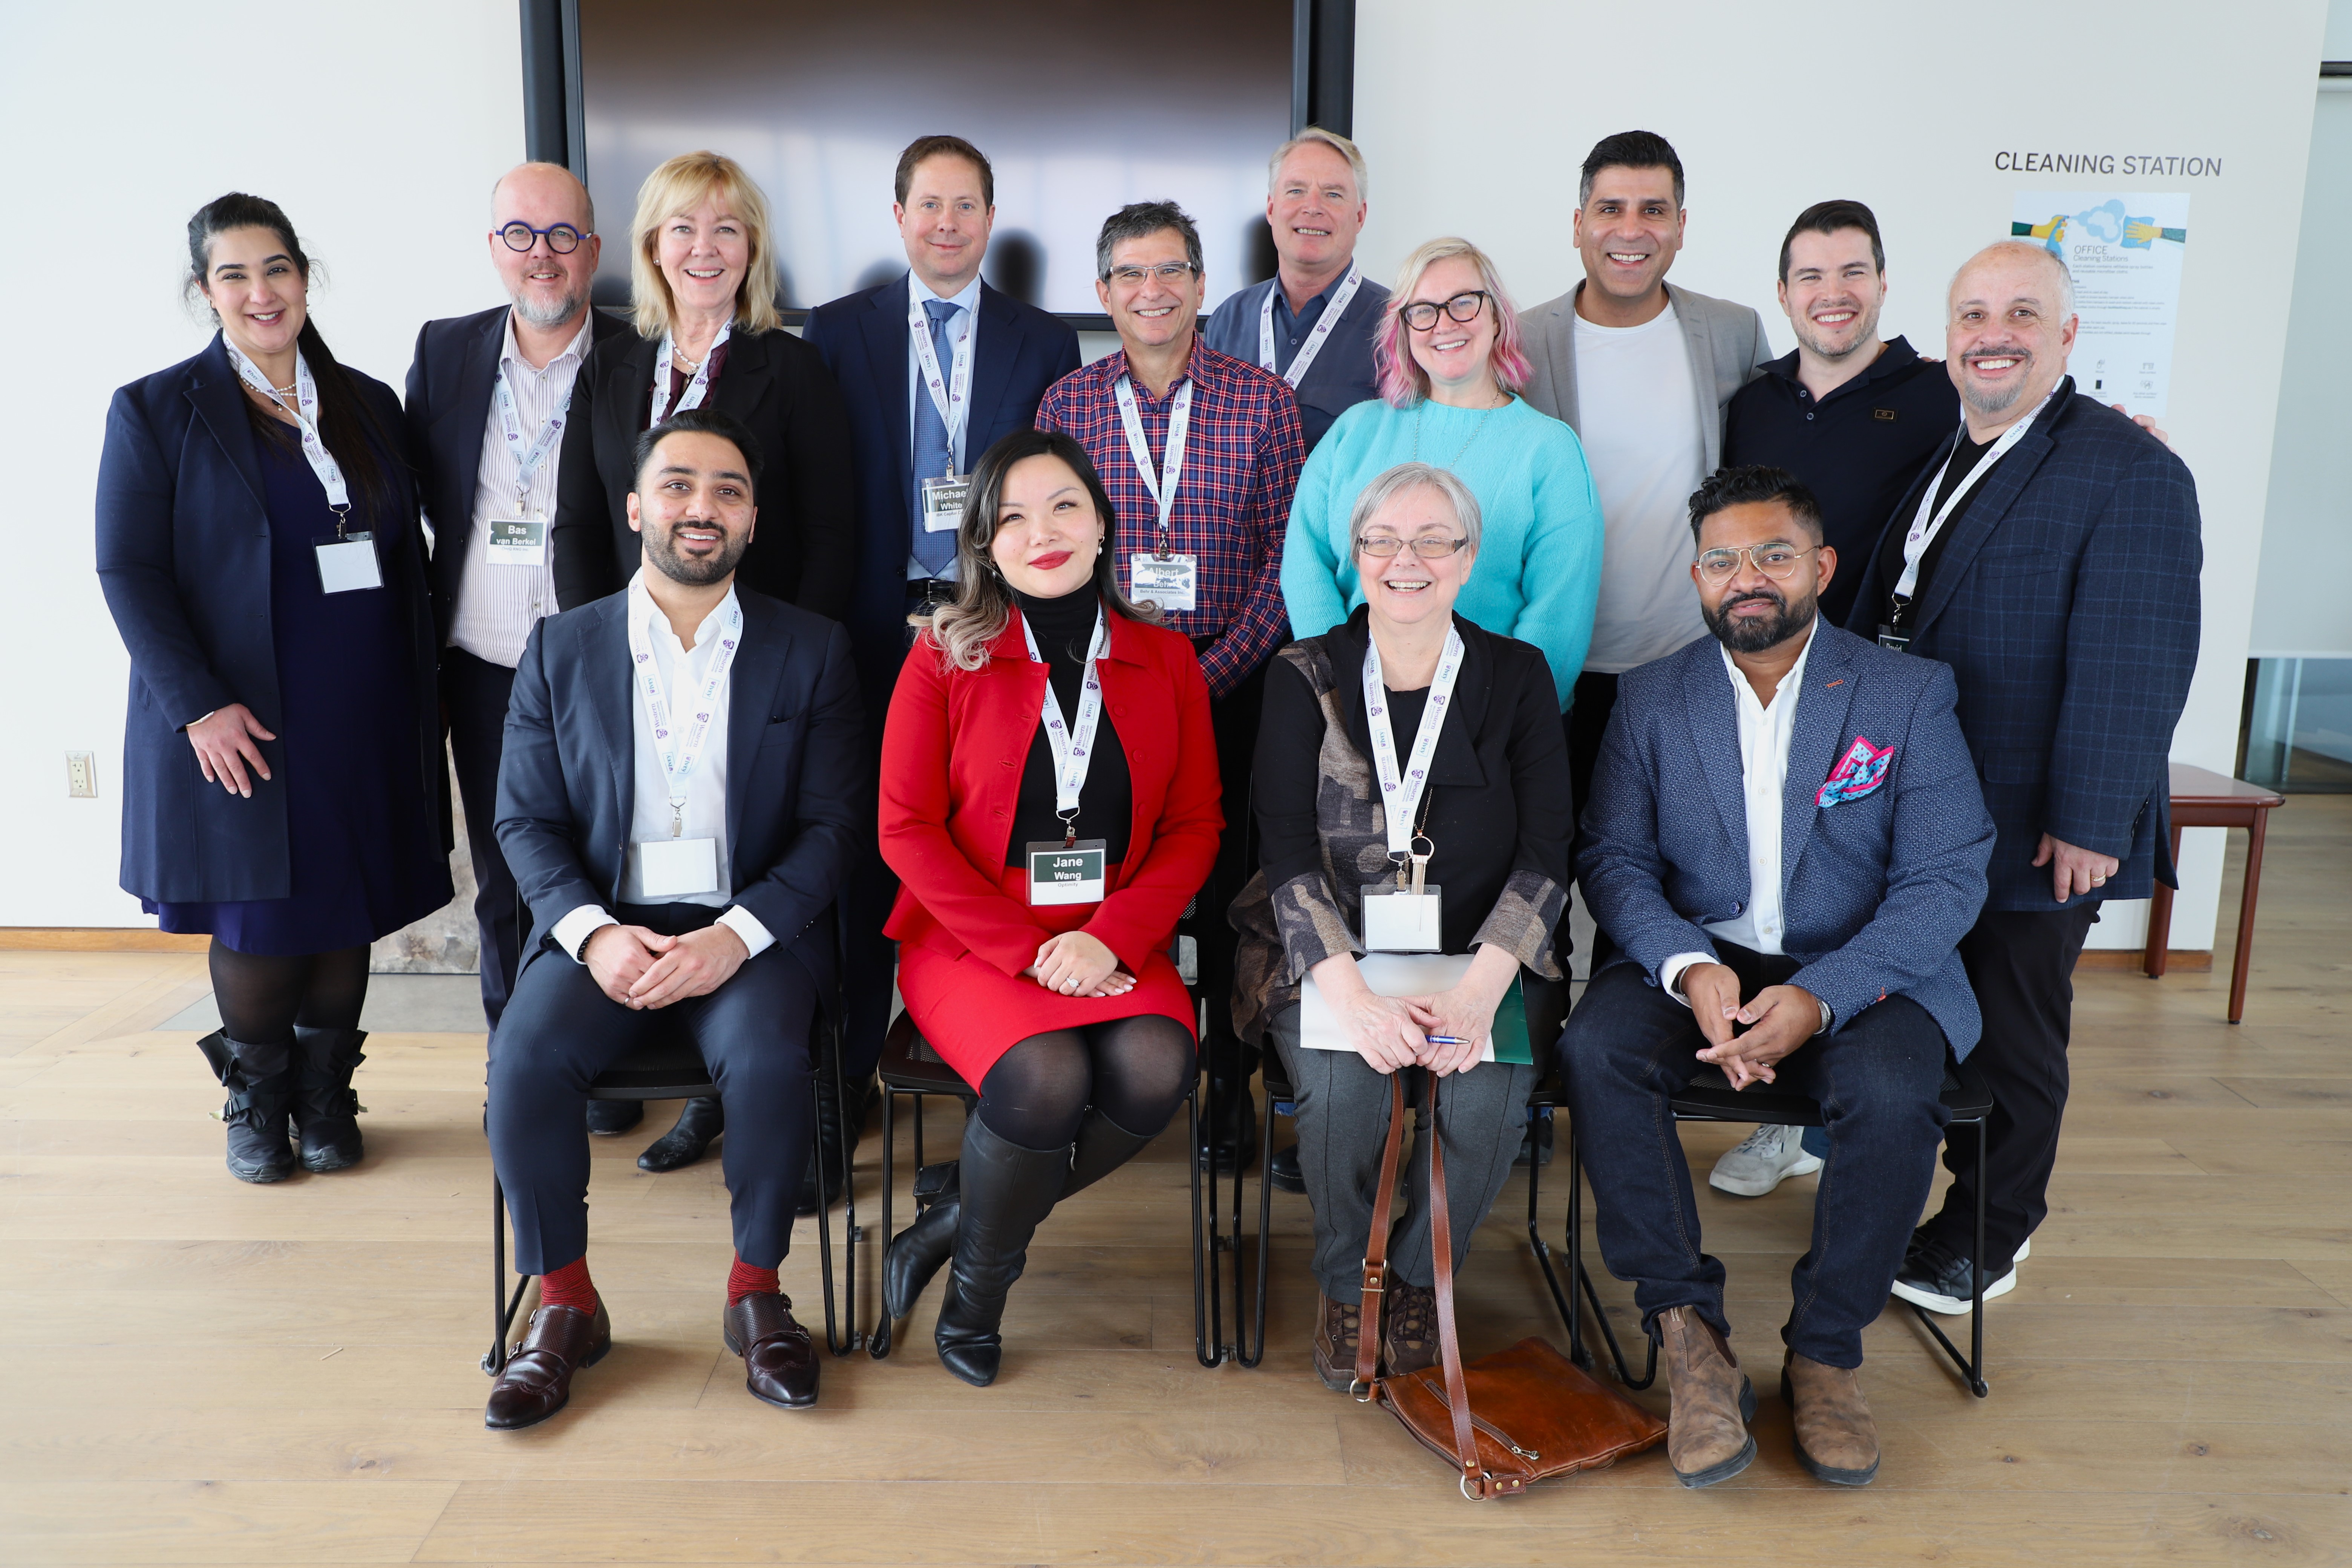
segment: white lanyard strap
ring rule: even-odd
[[[923,381],[946,432],[951,474],[962,471],[963,442],[974,360],[971,346],[976,311],[959,308],[963,322],[952,340],[952,373],[943,376],[933,342],[929,319],[925,304],[910,277],[908,328]]]
[[[652,721],[656,754],[667,781],[673,815],[673,837],[678,833],[687,795],[687,784],[702,752],[741,637],[743,618],[739,599],[730,593],[705,679],[692,696],[692,705],[682,724],[674,720],[647,627],[651,617],[660,613],[647,596],[640,600],[635,592],[627,620],[629,643],[637,683]]]
[[[504,438],[518,455],[515,484],[518,510],[525,507],[535,475],[560,437],[568,418],[569,395],[556,407],[526,449],[520,412],[502,363],[494,383],[494,395]]]
[[[721,326],[678,399],[675,412],[682,413],[700,405],[708,393],[711,370],[719,348],[730,340],[732,321]],[[672,334],[666,332],[660,342],[647,428],[659,425],[671,411],[669,405],[669,389],[677,351]]]
[[[1157,550],[1163,555],[1168,552],[1172,508],[1182,466],[1194,383],[1188,377],[1176,391],[1171,408],[1163,466],[1155,477],[1130,375],[1121,374],[1114,389],[1128,444],[1138,473],[1157,508]]]
[[[319,427],[319,396],[313,374],[298,351],[296,357],[295,407],[285,410],[293,415],[299,426],[302,452],[325,491],[330,507],[337,513],[339,532],[350,507],[348,489],[338,462],[324,442]],[[223,342],[240,378],[276,407],[287,406],[253,361],[224,335]]]
[[[1905,542],[1905,566],[1894,591],[1897,598],[1909,599],[1915,591],[1921,561],[1944,526],[1977,484],[2025,434],[2050,400],[2048,396],[2034,410],[2001,434],[1991,447],[1960,480],[1939,508],[1935,499],[1952,459],[1948,458],[1926,489]],[[1960,432],[1965,438],[1965,422]]]
[[[1405,769],[1401,773],[1377,642],[1368,638],[1363,674],[1368,728],[1384,808],[1389,848],[1392,858],[1411,855],[1414,837],[1413,816],[1427,785],[1429,766],[1466,649],[1457,629],[1449,625],[1447,637],[1433,679]]]
[[[1108,626],[1098,605],[1095,628],[1084,666],[1082,686],[1075,726],[1066,725],[1049,673],[1042,703],[1042,721],[1055,772],[1056,810],[1068,833],[1073,831],[1103,705],[1102,692],[1097,665],[1108,649]],[[1046,663],[1024,616],[1022,622],[1030,658],[1042,665]]]
[[[1279,372],[1295,391],[1300,384],[1318,353],[1352,301],[1362,280],[1360,267],[1352,262],[1340,288],[1327,302],[1321,314],[1286,371]],[[1273,373],[1276,368],[1273,319],[1276,297],[1282,286],[1277,277],[1262,303],[1259,329],[1259,363],[1264,369]]]

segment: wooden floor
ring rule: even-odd
[[[2071,1112],[2049,1216],[2015,1293],[1990,1310],[1992,1396],[1972,1400],[1893,1312],[1871,1331],[1864,1377],[1886,1445],[1880,1480],[1861,1493],[1821,1489],[1796,1468],[1773,1381],[1790,1268],[1811,1222],[1811,1178],[1757,1202],[1703,1197],[1708,1246],[1728,1262],[1738,1350],[1759,1367],[1759,1461],[1739,1479],[1701,1494],[1679,1490],[1658,1453],[1503,1502],[1474,1506],[1387,1415],[1322,1390],[1310,1371],[1305,1205],[1278,1194],[1272,1349],[1260,1369],[1194,1364],[1179,1144],[1173,1137],[1047,1224],[1008,1319],[1005,1375],[985,1392],[954,1383],[929,1353],[927,1302],[901,1355],[827,1363],[821,1407],[791,1415],[752,1402],[717,1334],[728,1226],[717,1162],[661,1178],[633,1168],[646,1134],[597,1142],[592,1259],[619,1339],[561,1418],[521,1435],[483,1430],[488,1166],[479,1129],[479,1037],[378,1034],[361,1078],[370,1158],[353,1173],[248,1188],[225,1173],[212,1087],[186,1033],[149,1032],[205,993],[198,955],[0,953],[0,1561],[15,1563],[2346,1563],[2352,1544],[2352,971],[2344,937],[2352,868],[2352,798],[2299,796],[2275,816],[2247,1022],[2222,1022],[2228,968],[2154,981],[2112,973],[2080,977]],[[1463,1333],[1473,1353],[1557,1329],[1525,1247],[1517,1181],[1475,1240]],[[818,1303],[814,1232],[805,1222],[784,1279],[812,1321]],[[868,1139],[858,1180],[861,1218],[877,1227],[878,1141]],[[1740,1130],[1685,1131],[1702,1170]],[[1547,1184],[1545,1231],[1557,1238],[1564,1182]],[[952,1111],[931,1121],[934,1152],[953,1139]],[[1628,1293],[1602,1281],[1622,1325]]]

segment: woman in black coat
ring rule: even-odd
[[[289,222],[274,202],[234,193],[203,207],[189,222],[190,288],[208,301],[222,329],[198,355],[118,390],[110,411],[95,507],[98,566],[106,600],[131,657],[121,882],[167,931],[211,934],[210,970],[224,1026],[200,1045],[226,1087],[228,1168],[243,1181],[275,1182],[295,1168],[289,1124],[299,1130],[299,1163],[320,1173],[350,1166],[362,1154],[351,1082],[364,1037],[358,1028],[372,942],[439,908],[452,897],[430,603],[398,404],[389,388],[337,363],[306,310],[310,263]]]

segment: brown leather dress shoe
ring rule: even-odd
[[[1881,1454],[1874,1422],[1859,1385],[1857,1370],[1829,1367],[1790,1351],[1784,1362],[1780,1394],[1792,1411],[1795,1458],[1818,1480],[1832,1485],[1856,1487],[1869,1484],[1877,1473]]]
[[[1662,1340],[1661,1355],[1671,1386],[1667,1455],[1677,1479],[1686,1489],[1711,1486],[1738,1475],[1753,1463],[1757,1446],[1744,1425],[1754,1415],[1755,1396],[1750,1380],[1742,1373],[1724,1337],[1692,1307],[1669,1308],[1656,1319]]]
[[[593,1315],[570,1307],[542,1306],[532,1313],[525,1337],[507,1363],[493,1388],[486,1409],[485,1425],[491,1429],[518,1429],[536,1425],[561,1411],[568,1404],[572,1378],[579,1371],[597,1363],[611,1351],[613,1342],[609,1315],[601,1299]]]
[[[1314,1341],[1314,1366],[1324,1386],[1338,1392],[1349,1392],[1353,1382],[1360,1344],[1360,1308],[1358,1302],[1339,1302],[1318,1292],[1317,1327]]]
[[[1412,1286],[1391,1279],[1388,1284],[1381,1338],[1381,1369],[1383,1376],[1399,1376],[1437,1364],[1441,1359],[1435,1293],[1432,1289]]]
[[[810,1332],[792,1317],[790,1298],[776,1292],[746,1296],[724,1310],[721,1329],[727,1349],[745,1360],[747,1389],[759,1400],[784,1408],[805,1408],[817,1403],[819,1367]]]

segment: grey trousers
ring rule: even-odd
[[[1299,1163],[1314,1216],[1315,1246],[1312,1268],[1324,1294],[1335,1301],[1357,1301],[1390,1116],[1391,1082],[1354,1053],[1301,1047],[1299,1007],[1293,1005],[1269,1019],[1269,1033],[1296,1095]],[[1446,1079],[1440,1090],[1440,1135],[1444,1138],[1454,1266],[1465,1258],[1472,1234],[1484,1219],[1508,1179],[1524,1134],[1526,1102],[1537,1079],[1534,1067],[1487,1062]],[[1421,1114],[1389,1251],[1391,1270],[1404,1283],[1433,1289],[1434,1270],[1428,1205],[1427,1074],[1409,1068],[1408,1100]]]

